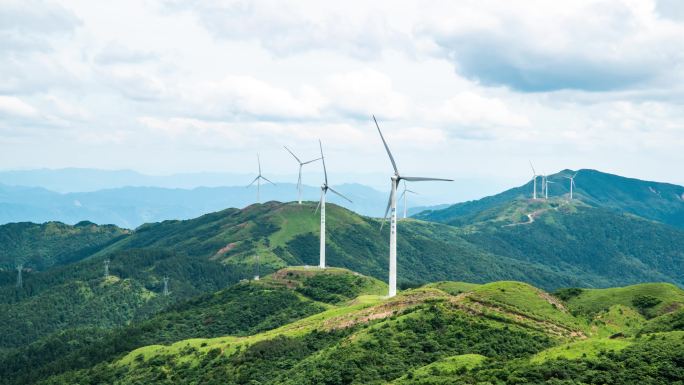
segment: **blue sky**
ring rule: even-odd
[[[684,8],[679,1],[575,1],[571,2],[501,1],[418,2],[222,1],[190,2],[174,1],[0,1],[0,169],[81,167],[134,170],[155,174],[203,171],[244,173],[253,170],[256,151],[273,174],[294,173],[292,161],[281,146],[287,145],[306,158],[316,155],[318,137],[328,150],[328,166],[351,182],[356,174],[390,173],[390,165],[369,117],[377,115],[403,172],[459,178],[524,181],[529,178],[528,158],[544,173],[569,168],[595,168],[624,175],[684,184],[680,168],[684,161]]]

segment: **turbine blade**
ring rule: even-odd
[[[420,194],[414,191],[410,190],[406,189],[408,190],[405,190],[405,192],[411,193],[419,195]]]
[[[408,190],[404,190],[400,196],[399,195],[399,200],[403,199],[404,196]]]
[[[324,159],[320,157],[312,160],[310,160],[302,163],[300,164],[305,165],[319,160]]]
[[[448,179],[437,178],[423,177],[401,177],[401,179],[408,181],[416,182],[423,181],[452,181],[454,180]]]
[[[259,176],[261,176],[261,170],[260,157],[258,153],[257,152],[258,164]]]
[[[286,146],[283,147],[297,160],[298,163],[299,161],[300,165],[302,163],[300,159]]]
[[[533,174],[536,178],[537,175],[535,170],[533,166],[531,161],[529,161],[531,168],[533,172]]]
[[[328,189],[333,192],[333,193],[350,202],[350,203],[354,203],[351,200],[335,190],[331,187],[328,186]]]
[[[326,187],[328,183],[326,166],[322,148],[322,143],[320,139],[319,140],[319,145],[321,154],[321,158],[323,165],[325,181],[325,182]]]
[[[374,115],[373,114],[373,119],[380,135],[383,142],[385,148],[390,159],[396,175],[400,175],[395,161],[390,150],[386,141],[380,129],[376,119]]]
[[[260,176],[260,178],[272,184],[273,185],[274,185],[276,184],[270,181],[270,180],[262,176]]]
[[[250,184],[245,187],[251,187],[259,178],[259,176],[257,176]]]

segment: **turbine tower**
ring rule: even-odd
[[[109,274],[109,269],[110,261],[111,260],[107,259],[105,260],[104,261],[104,277],[105,279],[108,278]]]
[[[22,288],[23,284],[22,273],[23,268],[23,264],[20,264],[16,266],[17,274],[17,278],[16,287],[18,288]]]
[[[574,187],[576,187],[575,181],[574,181],[576,177],[578,174],[578,172],[571,176],[563,176],[568,179],[569,179],[570,183],[570,200],[573,200],[573,193]]]
[[[164,285],[163,290],[163,294],[164,296],[168,296],[169,294],[168,286],[169,278],[168,276],[164,276],[163,279]]]
[[[321,158],[323,166],[324,176],[324,182],[321,188],[321,197],[318,205],[316,211],[320,208],[321,212],[320,235],[320,248],[319,267],[324,270],[326,266],[325,254],[326,220],[325,214],[326,204],[326,195],[328,190],[353,204],[352,201],[328,185],[328,181],[324,155],[323,156],[322,144],[319,139],[319,145],[321,153]]]
[[[556,183],[552,181],[551,181],[547,178],[546,177],[544,178],[545,184],[545,199],[548,200],[549,183],[550,184]]]
[[[418,194],[418,193],[408,189],[407,188],[405,180],[403,186],[403,191],[399,199],[403,199],[403,206],[404,210],[403,217],[405,220],[407,217],[407,197],[408,193],[414,194]]]
[[[537,198],[537,179],[539,175],[537,174],[533,166],[531,161],[529,161],[533,174],[533,199],[536,200]]]
[[[453,181],[449,179],[422,177],[407,177],[401,176],[398,169],[395,161],[376,120],[375,116],[372,116],[380,136],[393,167],[394,173],[391,178],[391,191],[386,211],[383,219],[383,223],[391,209],[390,232],[390,245],[389,268],[389,290],[388,297],[392,297],[396,296],[397,266],[397,193],[398,183],[403,180],[411,182],[430,181]]]
[[[254,280],[256,281],[260,280],[260,261],[259,256],[257,253],[255,256],[256,262]]]
[[[304,165],[315,162],[316,161],[321,159],[322,158],[318,158],[311,160],[303,162],[287,147],[285,145],[284,147],[295,159],[299,164],[298,177],[297,187],[298,193],[298,202],[301,206],[302,202],[302,169]]]
[[[263,176],[262,173],[259,154],[257,153],[258,166],[258,170],[259,172],[257,177],[247,186],[245,187],[250,187],[255,183],[257,183],[257,203],[260,203],[260,188],[261,180],[263,180],[274,185],[276,185],[275,184]]]

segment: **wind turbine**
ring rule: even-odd
[[[324,270],[326,266],[325,255],[325,234],[326,236],[325,222],[326,195],[328,190],[353,204],[352,201],[328,185],[328,181],[324,155],[323,156],[322,144],[319,139],[319,144],[321,155],[320,159],[322,160],[325,181],[321,187],[321,197],[318,205],[316,211],[320,208],[321,212],[320,237],[320,254],[319,267]]]
[[[322,158],[318,158],[308,161],[302,162],[290,149],[285,146],[284,147],[295,159],[299,164],[298,179],[297,185],[298,195],[298,203],[301,204],[302,202],[302,169],[304,165],[314,162],[321,159]]]
[[[408,189],[407,188],[405,181],[403,186],[404,188],[402,193],[399,199],[403,199],[404,213],[403,218],[406,219],[407,217],[407,197],[408,193],[414,194],[418,194],[418,193]]]
[[[261,180],[263,180],[274,185],[276,185],[275,184],[263,176],[262,173],[259,154],[257,152],[258,166],[258,170],[259,172],[257,177],[247,186],[245,187],[250,187],[255,183],[257,183],[257,203],[260,203],[260,186]]]
[[[407,177],[401,176],[398,169],[395,161],[376,120],[375,116],[372,116],[379,133],[394,170],[394,174],[391,178],[391,192],[387,208],[383,219],[383,223],[391,209],[390,232],[389,282],[389,292],[388,297],[394,297],[396,293],[397,263],[397,215],[396,211],[397,207],[397,191],[398,183],[402,180],[411,182],[430,181],[453,181],[449,179],[422,177]]]
[[[537,179],[539,175],[537,174],[533,166],[531,161],[529,161],[533,174],[533,199],[536,200],[537,198]]]
[[[555,182],[551,181],[546,177],[544,178],[545,184],[545,199],[548,200],[548,196],[549,184],[557,183]]]
[[[574,181],[576,177],[578,174],[578,172],[571,176],[563,176],[566,178],[570,180],[570,200],[573,200],[573,191],[574,187],[576,187],[575,181]]]

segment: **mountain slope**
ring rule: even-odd
[[[170,248],[193,257],[207,258],[231,266],[254,266],[257,254],[263,271],[271,271],[290,265],[317,265],[319,256],[319,218],[312,203],[303,204],[270,202],[262,205],[252,205],[242,210],[230,209],[185,221],[169,221],[143,226],[127,237],[99,252],[100,256],[112,251],[133,248]],[[400,249],[399,282],[405,285],[438,280],[456,279],[477,282],[485,282],[498,279],[527,280],[544,287],[554,287],[578,285],[582,282],[565,273],[553,271],[547,267],[519,261],[485,252],[464,240],[455,228],[438,224],[408,220],[399,222],[399,245]],[[329,205],[326,221],[327,229],[327,260],[330,266],[343,267],[385,280],[387,275],[388,257],[388,225],[380,230],[381,221],[361,216],[335,205]]]
[[[62,328],[93,327],[111,328],[149,317],[175,301],[224,288],[261,270],[262,275],[287,266],[300,265],[317,266],[319,220],[311,203],[303,204],[271,202],[242,209],[230,209],[189,220],[149,224],[119,238],[83,261],[37,273],[25,272],[22,290],[14,288],[15,272],[0,272],[0,291],[4,302],[0,321],[19,334],[8,333],[0,345],[4,348],[16,347],[46,336]],[[479,283],[501,280],[524,281],[549,290],[565,287],[602,287],[657,281],[684,284],[678,272],[684,269],[684,232],[672,227],[603,209],[593,208],[578,202],[570,204],[562,200],[532,202],[525,200],[476,214],[474,224],[461,227],[411,220],[399,221],[398,279],[401,287],[410,287],[430,281],[455,280]],[[387,280],[388,226],[380,230],[380,220],[360,216],[335,205],[328,205],[328,265],[347,268],[383,280]],[[117,285],[103,284],[103,259],[111,259],[111,279],[118,279]],[[171,297],[161,297],[163,276],[170,277]],[[120,291],[119,283],[135,290]],[[524,213],[535,212],[533,223]]]
[[[549,176],[549,180],[553,182],[549,188],[549,197],[566,197],[569,193],[569,181],[564,177],[577,173],[574,197],[590,206],[606,208],[628,213],[679,227],[684,227],[684,187],[665,183],[646,181],[604,173],[594,170],[583,169],[578,171],[566,170]],[[525,185],[505,191],[499,194],[478,200],[456,204],[445,209],[425,211],[414,216],[420,219],[458,225],[468,224],[472,215],[504,205],[516,200],[531,199],[533,186],[531,181]],[[541,192],[541,177],[537,184]]]
[[[24,268],[34,270],[43,270],[53,266],[57,266],[77,261],[88,256],[103,247],[128,233],[128,231],[114,226],[99,226],[89,222],[81,222],[73,226],[57,222],[51,222],[39,224],[25,222],[0,225],[0,270],[12,270],[21,263]]]
[[[103,361],[112,360],[121,354],[145,345],[169,343],[188,338],[209,338],[224,335],[248,335],[271,329],[323,311],[331,306],[327,302],[347,301],[359,295],[376,294],[387,290],[385,285],[377,280],[340,269],[331,268],[326,270],[286,269],[259,281],[242,282],[219,292],[202,295],[174,305],[147,320],[111,330],[84,328],[62,331],[17,350],[0,358],[0,379],[0,384],[15,384],[33,382],[40,378],[70,370],[89,367]]]
[[[0,351],[25,345],[57,331],[79,327],[111,328],[128,324],[135,319],[144,319],[175,302],[208,292],[213,292],[237,282],[252,272],[238,266],[229,267],[214,261],[196,258],[190,258],[186,255],[157,249],[119,251],[103,257],[90,258],[68,265],[54,268],[41,272],[24,272],[24,286],[19,289],[14,286],[14,272],[0,272],[0,308]],[[106,257],[111,260],[110,277],[103,278],[103,261]],[[169,277],[170,296],[162,296],[164,276]]]
[[[582,281],[582,286],[605,287],[652,281],[665,281],[684,285],[680,272],[684,270],[684,230],[605,209],[591,207],[578,202],[571,203],[556,199],[547,202],[515,201],[470,216],[471,224],[459,227],[463,239],[487,252],[534,264],[541,264],[557,271],[564,271],[572,274]]]
[[[447,282],[404,292],[391,300],[365,295],[350,302],[342,302],[324,311],[269,331],[246,336],[229,336],[183,340],[167,345],[151,345],[134,350],[122,357],[86,370],[72,371],[49,378],[44,384],[90,383],[94,381],[116,384],[148,383],[259,384],[400,384],[498,383],[542,383],[557,384],[573,375],[557,368],[565,366],[579,370],[584,365],[601,364],[592,367],[597,379],[585,383],[606,383],[637,384],[636,379],[652,379],[661,383],[684,380],[684,373],[677,369],[684,344],[684,333],[676,331],[663,334],[643,335],[637,331],[644,318],[633,321],[635,332],[624,330],[620,337],[606,338],[606,332],[613,332],[622,319],[608,320],[608,312],[569,311],[569,305],[557,297],[528,285],[516,282],[496,282],[484,285],[467,285]],[[611,309],[620,306],[622,317],[634,313],[636,308],[608,301],[604,305]],[[681,306],[684,292],[675,288],[669,302]],[[453,294],[438,288],[462,288]],[[643,365],[649,363],[659,369],[651,372]],[[622,290],[640,292],[640,286]],[[609,298],[599,290],[591,294]],[[539,372],[546,373],[541,377],[534,377]]]

